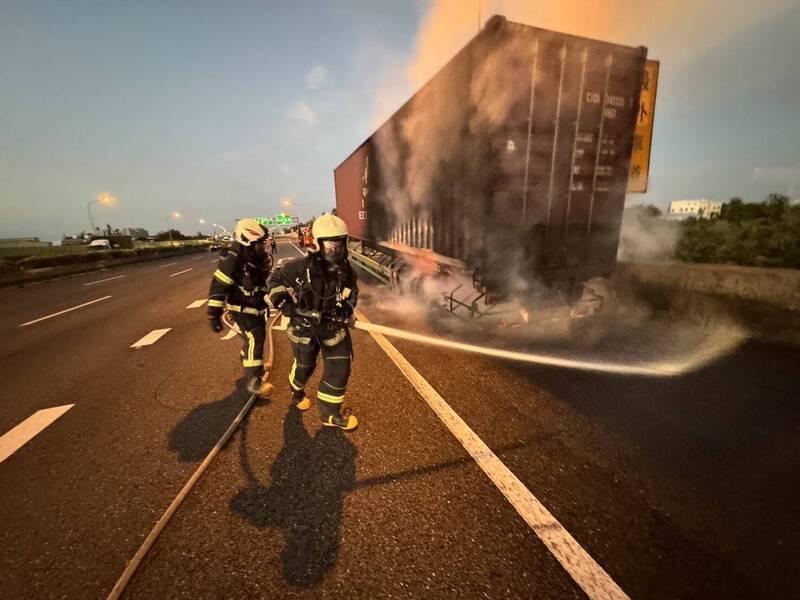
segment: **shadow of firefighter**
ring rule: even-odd
[[[356,487],[355,465],[357,450],[342,431],[331,428],[321,428],[312,439],[303,424],[301,412],[291,406],[283,424],[284,445],[270,468],[270,482],[268,486],[261,484],[249,464],[247,445],[248,418],[242,423],[240,451],[241,466],[247,478],[247,484],[231,499],[230,508],[258,527],[283,530],[286,546],[282,554],[284,580],[291,585],[309,588],[320,584],[328,571],[336,564],[341,537],[340,533],[344,495]]]

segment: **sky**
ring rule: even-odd
[[[91,207],[97,225],[144,227],[152,232],[167,229],[167,216],[177,210],[182,217],[168,222],[185,232],[211,231],[197,220],[231,226],[237,217],[272,215],[282,210],[281,198],[291,198],[293,212],[306,219],[334,208],[333,169],[475,33],[479,21],[496,12],[523,23],[649,48],[649,55],[661,61],[648,194],[629,195],[629,203],[649,202],[664,207],[673,199],[694,198],[763,200],[770,191],[800,196],[800,24],[800,1],[733,2],[726,0],[609,0],[603,4],[586,0],[386,0],[382,1],[242,0],[232,3],[191,0],[116,2],[88,0],[4,0],[0,5],[0,238],[34,236],[51,241],[89,228],[86,204],[102,192],[115,196],[115,205]]]

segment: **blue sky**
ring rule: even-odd
[[[438,2],[422,0],[376,2],[336,1],[141,2],[8,0],[0,4],[0,237],[36,235],[49,240],[87,228],[86,202],[103,191],[119,198],[115,207],[93,207],[96,223],[164,229],[167,213],[180,211],[182,231],[196,231],[196,219],[229,224],[239,216],[274,214],[284,196],[293,198],[301,217],[316,215],[334,206],[332,169],[373,130],[377,119],[412,93],[416,85],[407,75],[407,67],[420,59],[420,40],[435,27],[458,28],[435,21]],[[769,191],[800,191],[800,70],[793,61],[800,55],[800,2],[765,2],[761,12],[686,15],[688,31],[699,22],[711,35],[686,36],[666,35],[657,12],[635,32],[637,42],[648,46],[662,64],[651,170],[651,192],[629,199],[665,205],[671,199],[691,197],[762,199]],[[509,6],[509,17],[547,27],[544,13],[514,15],[514,0],[486,4],[485,14]],[[464,31],[426,62],[441,64],[475,31]],[[630,32],[614,30],[604,37],[629,44]],[[553,26],[570,31],[570,20],[554,18]],[[681,15],[670,14],[669,27],[681,26]],[[541,1],[539,7],[561,3]]]

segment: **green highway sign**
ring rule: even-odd
[[[257,217],[253,219],[265,227],[271,227],[285,225],[292,225],[292,217],[288,214],[279,214],[274,217]]]

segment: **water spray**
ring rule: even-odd
[[[372,323],[358,310],[358,317],[352,326],[357,329],[433,346],[453,349],[476,354],[521,362],[587,371],[656,377],[669,377],[676,376],[697,368],[739,344],[742,338],[734,336],[724,344],[719,344],[710,349],[700,349],[692,356],[681,362],[652,362],[633,365],[615,362],[600,362],[570,359],[555,356],[513,351],[465,343],[416,333]]]

